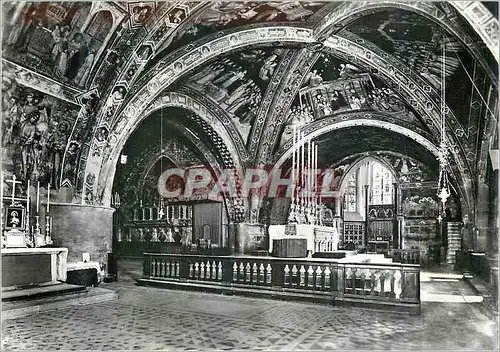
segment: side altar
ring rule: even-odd
[[[36,193],[36,202],[32,202],[31,195],[30,181],[28,180],[24,189],[22,184],[13,174],[12,179],[2,180],[2,186],[6,183],[10,185],[11,189],[8,196],[4,197],[3,193],[4,187],[2,187],[2,234],[1,239],[2,273],[2,290],[62,282],[66,281],[68,248],[53,248],[51,236],[52,219],[50,215],[50,185],[48,189],[45,216],[41,217],[40,206],[40,184],[37,182]]]

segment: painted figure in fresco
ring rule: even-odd
[[[53,181],[55,179],[55,186],[58,187],[58,176],[60,175],[62,158],[65,149],[70,127],[68,123],[64,121],[60,123],[54,122],[49,135],[48,140],[48,152],[49,150],[48,159],[49,163],[52,164],[53,173],[51,176]]]
[[[20,36],[22,32],[24,23],[25,23],[23,19],[18,19],[15,23],[10,32],[7,41],[7,45],[16,45],[19,40]]]
[[[235,101],[238,101],[241,97],[247,90],[247,87],[252,84],[252,80],[248,80],[248,81],[244,83],[237,88],[233,91],[225,102],[228,106],[232,106]]]
[[[67,46],[68,37],[70,32],[70,27],[66,25],[61,27],[60,25],[56,25],[52,33],[52,37],[54,45],[52,51],[52,57],[55,63],[56,63],[60,55],[63,50],[63,46]]]
[[[277,60],[278,56],[276,54],[272,54],[268,59],[266,59],[264,64],[259,72],[259,77],[264,81],[266,81],[270,79],[274,73],[274,71],[277,65]]]
[[[151,7],[149,6],[137,6],[133,8],[133,19],[135,23],[141,23],[145,22],[150,15],[152,11]]]
[[[206,71],[204,75],[199,79],[196,82],[201,85],[205,85],[209,83],[223,73],[225,69],[225,66],[221,63],[219,64],[218,64],[214,67]]]
[[[57,50],[60,50],[57,58],[55,62],[54,70],[54,74],[60,78],[65,77],[68,68],[69,58],[69,52],[68,45],[67,41],[62,41],[60,44],[60,48]]]
[[[95,49],[91,48],[88,55],[85,59],[84,63],[83,64],[78,70],[78,72],[74,80],[77,85],[81,86],[85,86],[91,72],[92,66],[94,62],[96,52]]]
[[[319,86],[323,81],[323,78],[318,74],[317,70],[313,70],[313,71],[309,73],[306,77],[305,81],[304,81],[308,88],[311,88]]]
[[[36,151],[39,147],[39,137],[37,131],[37,124],[40,117],[40,112],[37,110],[33,110],[26,115],[26,119],[23,124],[21,128],[20,145],[21,143],[22,170],[22,174],[24,179],[28,179],[32,174],[37,174],[37,168]]]
[[[19,38],[22,40],[16,45],[21,52],[26,52],[30,43],[32,37],[37,27],[42,25],[42,21],[43,9],[38,9],[39,5],[37,4],[29,7],[26,13],[24,20],[25,25],[24,25]]]
[[[232,71],[226,73],[214,81],[213,84],[218,86],[222,89],[226,89],[231,85],[245,76],[247,72],[246,70],[242,71],[241,69],[236,69],[234,70],[230,70]]]
[[[74,79],[77,74],[79,69],[83,64],[88,50],[82,34],[78,32],[73,35],[72,40],[68,43],[69,57],[68,68],[66,73],[66,77],[70,79]]]

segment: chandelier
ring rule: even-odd
[[[441,84],[441,98],[440,125],[441,139],[438,153],[439,169],[438,190],[437,195],[441,201],[444,208],[448,198],[450,197],[449,184],[447,169],[449,165],[449,146],[446,134],[446,117],[447,111],[445,95],[446,93],[446,77],[445,73],[446,65],[446,54],[444,42],[446,38],[444,36],[442,47],[442,61]]]

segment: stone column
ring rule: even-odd
[[[394,249],[398,249],[399,247],[399,238],[400,234],[399,233],[398,206],[398,197],[399,199],[398,185],[397,183],[393,183],[393,212],[394,216],[393,223],[393,241],[392,245]]]
[[[491,230],[489,226],[489,186],[483,181],[479,181],[478,185],[478,189],[476,201],[475,231],[474,242],[474,249],[478,251],[488,251],[488,237]]]
[[[365,205],[365,226],[364,243],[364,247],[368,247],[369,223],[369,185],[364,185]]]
[[[75,262],[82,261],[82,253],[90,253],[91,261],[97,261],[101,263],[107,263],[107,253],[112,251],[112,234],[113,216],[114,208],[100,206],[76,204],[51,203],[50,208],[50,214],[53,218],[52,229],[52,237],[54,244],[60,247],[68,248],[68,262]]]

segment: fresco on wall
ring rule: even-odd
[[[112,27],[112,14],[107,11],[101,11],[89,18],[91,2],[68,2],[54,3],[42,2],[40,3],[31,3],[23,8],[21,3],[15,3],[6,10],[8,20],[4,24],[3,49],[4,57],[67,84],[83,87],[88,84],[89,77],[98,52]]]
[[[2,96],[2,128],[4,132],[2,141],[3,157],[3,166],[22,180],[40,181],[43,185],[50,183],[54,188],[59,186],[58,180],[61,173],[62,160],[70,134],[79,111],[79,107],[29,88],[19,85],[13,80],[8,77],[3,77]]]
[[[278,48],[267,48],[263,49],[256,49],[233,54],[218,60],[192,75],[185,84],[201,92],[215,101],[229,114],[245,141],[255,120],[261,100],[278,64],[284,49]]]

